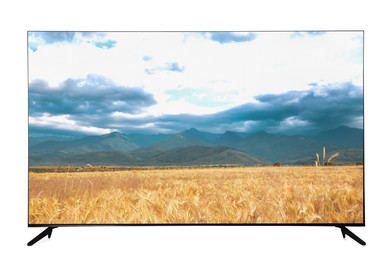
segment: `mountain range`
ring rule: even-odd
[[[128,134],[116,132],[97,136],[88,136],[80,138],[63,138],[51,136],[39,137],[29,137],[29,165],[35,165],[151,165],[213,165],[230,164],[247,165],[272,164],[277,161],[283,164],[313,164],[317,153],[322,155],[323,146],[326,146],[327,154],[339,152],[339,156],[335,158],[332,162],[340,164],[363,163],[363,130],[344,126],[334,129],[324,131],[312,136],[273,134],[262,131],[254,133],[242,133],[229,131],[219,134],[203,132],[193,128],[174,134]]]

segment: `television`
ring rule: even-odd
[[[346,226],[365,226],[364,181],[364,32],[359,30],[341,31],[323,31],[107,31],[27,31],[28,51],[28,227],[48,227],[27,245],[31,245],[52,232],[55,227],[97,225],[271,225],[336,226],[346,235],[365,245],[364,241],[351,232]]]

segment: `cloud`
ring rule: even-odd
[[[344,83],[321,86],[317,86],[305,91],[292,91],[280,94],[272,94],[256,96],[254,102],[245,104],[217,113],[205,115],[191,115],[187,114],[175,115],[165,115],[158,117],[151,118],[141,123],[153,123],[153,126],[161,129],[179,131],[194,127],[207,131],[218,132],[223,132],[229,130],[247,132],[266,131],[274,133],[295,134],[302,134],[313,133],[329,129],[335,128],[342,125],[361,128],[363,127],[361,120],[363,113],[363,91],[361,87],[356,86],[349,82]]]
[[[29,33],[29,47],[38,51],[29,54],[30,100],[30,116],[42,120],[50,120],[41,116],[46,112],[51,116],[60,116],[72,112],[68,118],[73,124],[108,129],[121,129],[149,131],[168,131],[184,130],[187,126],[216,132],[229,130],[252,131],[264,130],[272,132],[288,133],[318,129],[340,123],[358,127],[363,115],[345,117],[348,111],[339,111],[344,101],[341,97],[328,106],[327,112],[320,110],[326,103],[325,95],[332,97],[331,88],[346,90],[339,95],[351,100],[344,84],[330,84],[334,82],[345,82],[361,88],[363,84],[362,77],[362,33],[352,32],[348,33],[330,32],[315,36],[305,35],[301,38],[291,38],[293,32],[277,33],[266,32],[262,33],[223,33],[201,32],[189,34],[185,40],[182,33],[131,33],[109,32],[103,37],[92,33],[75,32],[73,36],[53,35],[49,37]],[[89,85],[106,96],[111,96],[103,86],[143,86],[137,94],[146,103],[133,106],[121,100],[115,103],[108,99],[91,98],[80,92],[87,89]],[[107,50],[98,48],[95,43],[100,42],[102,48],[110,39],[118,41],[114,48]],[[84,77],[90,73],[103,75],[116,83]],[[153,94],[155,105],[147,97],[147,93]],[[342,116],[334,118],[328,118],[338,111]],[[40,82],[31,79],[45,79]],[[310,100],[315,102],[308,106]]]
[[[147,61],[145,62],[152,60],[152,57],[150,56],[144,56],[143,59],[143,61]]]
[[[220,113],[215,117],[224,122],[243,122],[248,121],[257,122],[256,127],[262,127],[262,130],[273,132],[290,133],[295,133],[311,131],[318,131],[326,129],[331,129],[343,125],[363,128],[359,119],[363,116],[363,89],[348,82],[340,84],[332,84],[324,86],[317,86],[305,91],[292,91],[280,94],[276,94],[260,95],[255,98],[257,102],[248,103]],[[253,127],[252,131],[257,129]]]
[[[40,80],[36,80],[30,83],[29,88],[29,111],[30,115],[37,115],[45,113],[53,115],[58,115],[67,114],[72,115],[87,114],[105,114],[120,111],[133,114],[142,112],[144,108],[155,104],[156,102],[151,94],[145,92],[142,88],[132,87],[120,86],[105,78],[94,75],[90,75],[85,79],[68,79],[58,86],[52,87],[48,85],[45,81]]]
[[[100,41],[94,42],[94,45],[99,48],[106,49],[110,49],[114,47],[115,47],[115,46],[117,42],[113,40],[109,40],[105,41]]]
[[[297,31],[292,34],[292,38],[296,38],[299,37],[297,38],[310,37],[315,37],[324,35],[327,32],[323,31]]]
[[[58,42],[72,42],[76,33],[74,32],[55,32],[51,31],[53,32],[33,32],[32,34],[35,36],[43,39],[45,43],[50,44]]]
[[[115,83],[105,78],[94,75],[89,75],[84,79],[67,79],[58,86],[49,86],[48,83],[42,80],[35,80],[29,84],[29,124],[30,134],[34,135],[41,134],[57,134],[68,135],[93,134],[102,134],[111,132],[120,129],[118,124],[113,119],[112,114],[117,113],[122,113],[130,115],[135,115],[144,111],[148,107],[157,103],[151,94],[147,93],[141,88],[116,85]]]
[[[107,134],[111,132],[115,131],[115,129],[110,129],[97,127],[93,126],[85,125],[81,122],[76,121],[72,119],[70,115],[50,115],[45,113],[40,116],[34,117],[29,117],[29,131],[30,135],[44,134],[55,135],[71,135],[73,136],[83,134]]]
[[[168,63],[166,67],[165,68],[166,70],[176,72],[182,72],[184,71],[184,67],[179,65],[179,64],[175,62],[173,63]]]
[[[39,46],[44,45],[50,44],[65,43],[78,43],[85,42],[93,45],[99,48],[108,49],[113,48],[117,42],[113,40],[106,40],[106,33],[102,32],[85,32],[63,31],[48,31],[44,32],[28,32],[29,43],[29,47],[33,52],[37,51]]]
[[[219,133],[229,130],[233,131],[248,132],[266,131],[271,133],[294,134],[310,134],[344,125],[361,128],[363,127],[361,120],[363,115],[363,95],[362,88],[348,82],[314,87],[305,91],[292,91],[280,94],[257,95],[253,102],[244,104],[221,112],[201,115],[185,114],[177,114],[173,115],[165,114],[157,116],[145,112],[135,113],[124,112],[132,109],[124,109],[117,111],[111,107],[104,113],[93,112],[107,107],[104,103],[112,103],[112,99],[108,102],[103,99],[102,104],[87,113],[76,113],[85,111],[83,106],[84,102],[78,102],[80,111],[74,111],[70,116],[65,116],[53,108],[49,111],[53,114],[40,114],[35,117],[34,127],[58,125],[53,130],[60,131],[60,125],[62,130],[77,129],[84,132],[93,131],[97,133],[103,133],[112,128],[123,132],[144,133],[176,133],[194,127],[204,131]],[[46,106],[51,107],[54,102],[62,102],[61,107],[68,103],[52,97],[50,102]],[[42,120],[46,118],[43,123],[36,123],[38,119]],[[77,100],[82,100],[77,97],[78,90],[74,95]],[[76,104],[67,104],[68,109]],[[105,91],[99,92],[108,95]],[[48,97],[42,98],[47,101]]]
[[[171,63],[166,63],[165,65],[153,68],[149,68],[145,69],[145,73],[151,75],[155,74],[158,72],[164,71],[179,72],[183,72],[185,69],[185,67],[180,65],[176,62],[169,62]]]
[[[136,131],[140,129],[145,129],[145,131],[171,133],[179,132],[192,127],[195,127],[201,130],[219,133],[229,130],[233,131],[248,132],[267,131],[272,133],[295,134],[310,134],[344,125],[361,128],[363,127],[361,120],[363,113],[363,97],[362,88],[347,82],[348,83],[325,85],[327,86],[317,86],[305,91],[292,91],[280,94],[262,95],[256,96],[254,102],[245,104],[217,113],[201,115],[186,114],[136,117],[136,116],[117,115],[116,120],[119,127],[126,131]]]
[[[208,39],[218,42],[221,44],[239,42],[246,42],[254,40],[257,36],[253,33],[245,33],[227,32],[209,32],[205,34]]]
[[[306,32],[308,35],[313,36],[319,36],[325,34],[325,32],[323,31],[310,31]]]
[[[145,73],[149,75],[151,75],[155,74],[158,70],[157,69],[147,68],[146,70],[145,68]]]

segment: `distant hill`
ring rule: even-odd
[[[149,158],[145,157],[138,157],[136,153],[128,153],[112,151],[110,152],[90,152],[77,155],[68,155],[61,153],[56,153],[39,157],[40,156],[30,156],[30,165],[39,165],[39,161],[43,165],[84,165],[88,164],[95,165],[151,165],[155,166],[168,165],[184,165],[188,166],[193,165],[215,165],[230,164],[247,165],[264,164],[265,162],[249,155],[230,148],[224,147],[193,146],[191,147],[179,148],[168,151],[162,152]]]
[[[242,136],[238,133],[230,131],[227,131],[219,137],[216,141],[217,144],[229,147],[238,147],[239,145],[242,140]]]
[[[49,141],[61,142],[62,141],[71,141],[79,138],[73,137],[53,136],[37,136],[39,137],[34,136],[33,137],[29,137],[29,146],[32,146]]]
[[[62,165],[77,165],[84,166],[88,164],[95,165],[132,165],[138,162],[140,159],[129,153],[126,153],[114,151],[109,152],[88,152],[80,154],[72,154],[56,153],[40,155],[36,155],[30,156],[29,164],[32,165],[59,166]]]
[[[192,147],[179,148],[164,152],[154,157],[149,160],[153,165],[193,165],[226,164],[235,164],[246,165],[261,164],[265,163],[265,162],[247,154],[235,150],[227,147],[220,147],[198,146],[190,146]]]
[[[34,145],[29,148],[29,152],[34,155],[56,152],[61,152],[65,154],[79,154],[91,152],[111,151],[128,152],[137,149],[138,147],[134,142],[124,135],[116,132],[114,132],[109,134],[97,136],[90,136],[70,141],[48,141]]]
[[[122,152],[112,151],[110,152],[96,152],[86,153],[79,155],[67,156],[61,160],[65,165],[69,164],[78,165],[84,165],[88,164],[95,165],[128,165],[137,164],[140,159],[132,154]]]
[[[331,161],[337,164],[348,164],[363,163],[364,159],[363,156],[364,155],[362,146],[361,148],[354,148],[342,149],[339,151],[340,155]]]
[[[364,139],[363,134],[363,130],[355,128],[350,128],[346,126],[340,126],[338,128],[326,131],[321,132],[312,138],[324,145],[328,145],[330,144],[346,148],[346,147],[355,148],[363,147],[363,143]]]
[[[164,139],[163,141],[152,145],[152,148],[157,150],[166,151],[176,148],[192,146],[209,145],[213,144],[216,139],[221,135],[217,134],[214,134],[200,131],[194,128],[192,128],[185,131],[176,134]]]
[[[125,134],[126,137],[139,147],[144,147],[149,146],[162,141],[167,138],[173,135],[168,134],[152,134],[148,135],[140,134]]]
[[[322,149],[322,145],[314,140],[301,136],[290,136],[278,134],[272,134],[262,131],[245,136],[241,136],[232,132],[225,132],[218,141],[218,144],[228,146],[244,152],[256,157],[262,158],[270,163],[277,161],[280,161],[284,163],[295,163],[293,162],[308,156],[311,156]]]
[[[350,164],[363,163],[363,148],[345,148],[347,149],[343,149],[331,150],[327,152],[327,158],[337,152],[339,153],[339,156],[338,156],[333,159],[332,158],[332,163],[337,164]],[[316,159],[315,155],[311,155],[313,156],[307,156],[305,159],[304,157],[294,163],[304,165],[313,165]]]
[[[193,128],[174,134],[158,134],[154,135],[140,134],[126,134],[115,132],[109,134],[97,136],[90,136],[73,140],[69,140],[46,138],[41,138],[41,142],[29,146],[29,165],[83,164],[116,165],[184,165],[207,164],[271,164],[279,160],[283,164],[313,164],[317,153],[321,154],[323,146],[326,146],[328,156],[337,151],[341,154],[332,161],[341,164],[363,162],[363,130],[342,126],[335,129],[321,132],[313,136],[305,136],[273,134],[262,131],[254,133],[240,133],[228,131],[222,134],[203,132]],[[29,143],[33,143],[36,139],[31,138]]]
[[[304,137],[299,136],[274,135],[264,132],[258,132],[247,137],[243,139],[240,145],[239,149],[249,153],[256,156],[261,156],[265,159],[271,162],[278,161],[286,162],[290,162],[313,153],[321,149],[321,145]]]

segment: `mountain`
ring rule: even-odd
[[[195,128],[191,128],[191,129],[186,130],[181,133],[184,137],[191,139],[196,139],[202,141],[206,143],[214,142],[220,135],[221,134],[216,134],[205,132],[199,131],[199,130]]]
[[[341,154],[331,162],[341,164],[363,162],[363,130],[342,126],[337,128],[321,132],[313,136],[306,136],[273,134],[262,131],[246,134],[228,131],[222,134],[216,134],[200,131],[194,128],[174,134],[157,134],[153,135],[141,134],[126,134],[115,132],[109,134],[97,136],[90,136],[73,140],[53,139],[49,137],[40,140],[43,141],[29,147],[29,165],[85,164],[132,165],[186,165],[209,164],[271,164],[279,160],[283,164],[313,164],[317,153],[321,155],[323,146],[326,146],[327,156],[337,152]]]
[[[88,164],[95,165],[132,165],[141,160],[130,153],[126,153],[114,151],[109,152],[90,152],[79,154],[68,154],[57,152],[47,154],[37,155],[31,155],[29,158],[29,164],[32,165],[58,166],[63,165],[79,165],[83,166]]]
[[[46,154],[55,152],[59,152],[70,155],[75,154],[79,154],[91,152],[115,151],[124,152],[128,152],[137,149],[138,147],[134,142],[127,137],[127,136],[117,132],[114,132],[109,134],[97,136],[90,136],[75,140],[69,141],[48,141],[34,145],[29,148],[29,152],[34,155]]]
[[[235,147],[239,146],[239,142],[242,140],[242,136],[235,132],[229,131],[227,131],[219,137],[216,141],[217,144],[219,145],[231,147]]]
[[[218,139],[218,144],[228,146],[249,154],[255,157],[266,159],[270,164],[276,161],[280,161],[284,163],[291,163],[304,157],[311,156],[317,151],[321,151],[322,147],[319,143],[303,136],[290,136],[278,134],[271,134],[264,131],[260,131],[246,136],[241,136],[232,132],[227,132]]]
[[[331,162],[335,164],[350,164],[363,163],[363,157],[364,153],[363,148],[347,148],[343,149],[339,149],[330,151],[327,151],[327,158],[337,152],[339,153],[339,156],[335,157]],[[301,165],[307,165],[305,164],[313,165],[313,164],[316,159],[317,158],[313,155],[305,158],[303,157],[299,160],[298,160],[294,163]]]
[[[351,163],[351,161],[361,162],[363,154],[362,149],[354,150],[354,152],[347,152],[347,148],[363,148],[363,130],[342,126],[335,129],[321,132],[313,137],[309,136],[293,136],[278,134],[273,134],[261,131],[245,136],[232,132],[226,132],[217,140],[217,144],[227,146],[249,154],[266,160],[270,163],[277,161],[290,164],[294,164],[309,161],[314,161],[314,157],[316,153],[320,153],[325,145],[329,154],[340,151],[340,155],[338,159],[333,162],[346,163]],[[341,154],[345,153],[344,159]]]
[[[265,162],[249,155],[230,148],[224,147],[190,146],[192,147],[179,148],[159,153],[149,157],[145,156],[139,157],[136,152],[128,153],[112,151],[110,152],[90,152],[76,155],[72,155],[61,153],[54,153],[43,156],[30,156],[30,165],[85,165],[89,164],[94,165],[146,165],[151,166],[174,165],[190,166],[191,165],[216,165],[227,164],[250,165],[264,164]]]
[[[247,165],[262,164],[265,162],[242,152],[226,147],[195,146],[191,146],[189,147],[179,148],[164,152],[154,157],[149,160],[153,165],[205,165],[232,164]]]
[[[71,137],[55,136],[40,136],[36,137],[34,136],[28,138],[29,146],[29,147],[35,145],[49,141],[70,141],[78,138],[75,137]]]
[[[88,164],[95,165],[132,165],[137,163],[140,159],[134,155],[129,153],[120,152],[114,151],[109,152],[96,152],[86,153],[79,155],[74,155],[65,157],[61,161],[65,165],[69,164],[76,165],[84,165]]]
[[[139,134],[126,134],[125,136],[129,138],[135,144],[139,147],[144,147],[149,146],[162,141],[167,138],[171,136],[172,135],[166,134],[153,134],[149,135]]]
[[[352,148],[359,148],[363,147],[364,136],[363,129],[352,128],[345,126],[341,126],[331,130],[321,132],[314,136],[313,139],[318,141],[325,145],[329,145],[330,144],[345,148],[347,147]]]
[[[346,149],[343,149],[339,151],[340,155],[331,161],[337,164],[348,164],[363,163],[364,159],[364,155],[363,148],[350,148]]]
[[[164,151],[167,151],[176,148],[193,146],[202,145],[210,145],[214,143],[216,139],[221,135],[217,134],[214,134],[200,131],[194,128],[192,128],[185,131],[176,134],[164,139],[163,141],[156,144],[152,145],[153,149]]]

